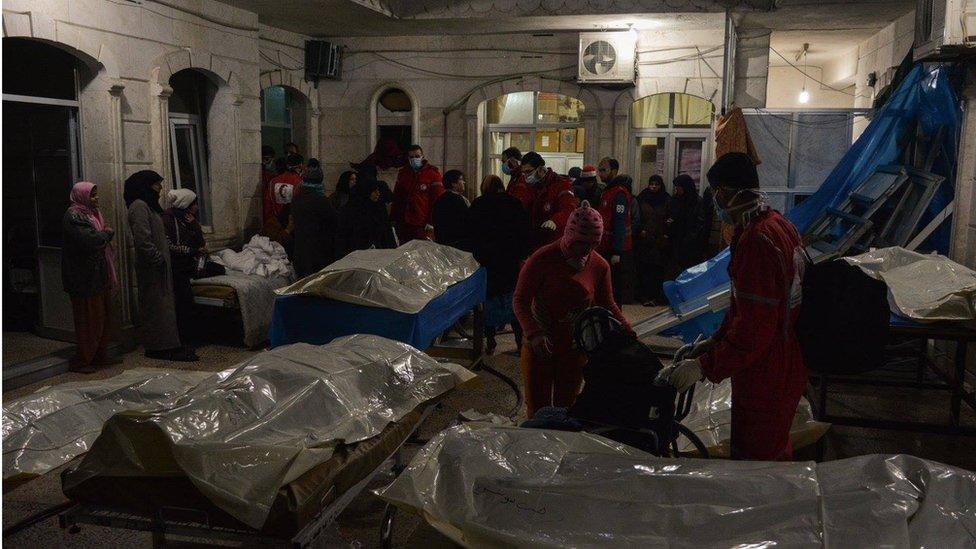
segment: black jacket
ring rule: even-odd
[[[198,220],[187,221],[183,212],[179,210],[168,209],[161,214],[169,245],[173,274],[192,278],[197,269],[197,262],[198,250],[206,245],[201,226]]]
[[[387,249],[396,247],[389,215],[383,200],[374,203],[364,196],[353,195],[348,202],[339,212],[336,242],[336,256],[340,258],[353,251],[372,248]]]
[[[524,209],[518,199],[506,193],[497,193],[478,197],[472,204],[468,212],[471,234],[471,248],[476,260],[487,269],[487,297],[493,297],[514,291],[521,265],[530,253],[531,227],[528,213]]]
[[[465,250],[470,249],[470,230],[468,218],[469,204],[463,196],[457,193],[449,191],[441,195],[435,203],[431,215],[432,223],[434,227],[434,238],[437,243]]]
[[[297,276],[301,278],[317,272],[336,260],[336,241],[338,221],[338,215],[331,202],[328,198],[313,192],[303,192],[293,199],[291,213],[294,223],[292,262]]]
[[[63,288],[71,297],[80,298],[93,297],[105,291],[109,284],[108,264],[105,258],[104,250],[115,234],[105,231],[97,231],[85,215],[70,210],[65,213],[62,221],[63,241],[61,269]]]

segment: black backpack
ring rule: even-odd
[[[890,312],[886,284],[867,275],[859,268],[839,258],[824,263],[807,265],[803,281],[803,299],[795,330],[807,368],[813,372],[824,374],[858,374],[878,368],[885,363],[885,348],[889,338]]]

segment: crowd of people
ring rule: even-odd
[[[518,344],[528,417],[545,407],[570,407],[580,391],[585,356],[573,343],[574,322],[585,309],[604,307],[627,331],[632,329],[619,307],[636,295],[650,301],[662,300],[662,282],[705,258],[713,218],[717,215],[732,228],[730,274],[734,289],[730,308],[720,329],[710,338],[689,347],[683,359],[662,370],[658,380],[683,391],[704,377],[716,382],[731,377],[733,390],[732,455],[750,459],[790,459],[789,427],[807,376],[793,328],[801,301],[802,251],[796,228],[765,204],[753,159],[743,153],[725,153],[708,172],[709,189],[700,197],[696,181],[686,174],[677,176],[670,196],[661,177],[653,175],[635,197],[632,178],[619,173],[619,163],[612,157],[572,170],[573,178],[553,172],[539,153],[507,149],[502,156],[507,183],[494,174],[483,178],[476,200],[467,199],[465,174],[455,169],[443,174],[426,160],[422,147],[411,146],[392,190],[378,178],[375,164],[363,163],[341,175],[332,194],[326,192],[320,162],[302,157],[295,147],[280,161],[267,146],[263,151],[263,233],[286,247],[299,277],[312,274],[353,250],[394,247],[411,239],[428,239],[471,252],[487,272],[486,318],[489,353],[494,352],[498,330],[510,324]],[[192,306],[191,278],[212,275],[194,192],[182,188],[168,192],[166,209],[159,203],[163,177],[146,169],[127,178],[124,193],[135,256],[140,312],[140,340],[148,357],[181,361],[196,361],[188,329]],[[78,343],[71,369],[86,372],[111,362],[106,349],[112,338],[111,292],[118,284],[115,271],[115,230],[106,224],[99,210],[97,185],[81,181],[73,187],[64,221],[63,283],[72,300]]]

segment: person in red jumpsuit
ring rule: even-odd
[[[614,301],[609,265],[595,250],[602,236],[602,218],[596,210],[585,204],[570,214],[565,232],[560,239],[541,248],[528,259],[520,272],[513,298],[514,312],[524,332],[521,354],[521,366],[528,417],[532,417],[538,409],[549,406],[570,407],[579,393],[586,356],[572,343],[575,319],[588,308],[598,306],[606,308],[630,331],[630,324]]]
[[[535,196],[535,190],[527,184],[520,168],[522,160],[522,155],[518,148],[511,147],[502,152],[501,158],[502,164],[502,172],[510,177],[509,181],[506,188],[506,192],[519,200],[526,212],[530,212]]]
[[[662,370],[658,379],[684,392],[703,376],[715,383],[731,377],[732,395],[731,454],[734,459],[761,460],[791,460],[790,429],[798,403],[807,383],[807,373],[794,329],[802,298],[802,280],[805,262],[800,236],[795,227],[778,212],[765,205],[763,196],[758,190],[758,176],[751,158],[743,153],[729,153],[722,156],[708,172],[707,178],[714,191],[716,210],[726,222],[735,225],[729,270],[732,289],[731,303],[720,329],[710,338],[689,348],[683,360]]]
[[[440,170],[425,160],[423,149],[418,145],[412,145],[408,150],[408,165],[400,169],[394,186],[391,216],[395,224],[400,243],[402,244],[415,239],[427,239],[432,235],[431,214],[433,205],[444,192]]]
[[[568,177],[557,174],[550,168],[546,168],[544,159],[537,152],[528,152],[523,157],[520,167],[524,180],[534,190],[534,197],[529,211],[533,232],[533,249],[537,249],[558,240],[562,235],[569,217],[579,204],[572,188],[572,182]]]

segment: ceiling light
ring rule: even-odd
[[[800,93],[798,99],[801,104],[806,104],[809,102],[810,98],[810,94],[807,90],[803,89]]]

